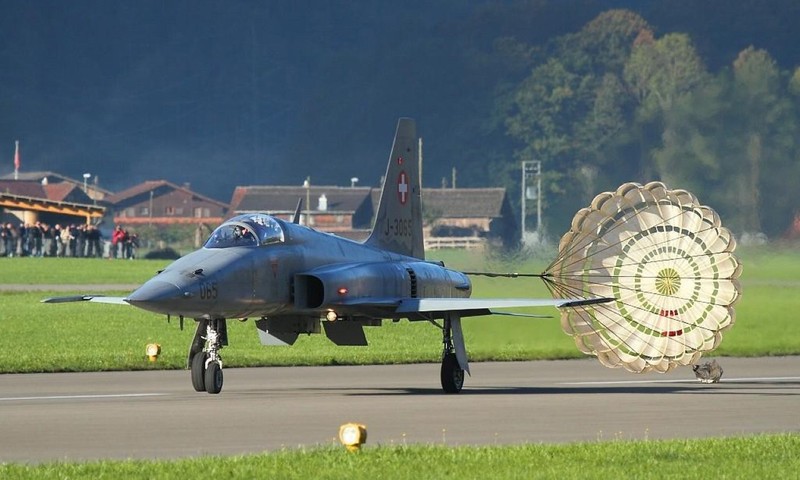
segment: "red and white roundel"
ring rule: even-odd
[[[401,205],[405,205],[408,199],[409,195],[409,181],[408,176],[405,171],[401,171],[398,176],[397,184],[397,188],[398,198],[401,204]]]

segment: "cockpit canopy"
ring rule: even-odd
[[[226,248],[231,247],[269,245],[284,242],[285,238],[283,229],[279,221],[269,215],[261,214],[244,214],[232,218],[216,228],[204,245],[205,248]]]

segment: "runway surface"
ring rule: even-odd
[[[494,363],[476,363],[461,395],[440,394],[438,364],[346,367],[280,367],[225,370],[225,387],[219,396],[193,392],[188,371],[169,371],[1,375],[0,385],[0,462],[35,462],[116,458],[169,458],[215,454],[234,454],[332,443],[342,422],[355,421],[367,424],[369,444],[437,443],[450,445],[678,438],[800,431],[800,356],[755,359],[719,358],[725,372],[721,384],[699,384],[688,367],[668,374],[635,375],[602,367],[595,360]]]

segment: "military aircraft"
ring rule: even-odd
[[[292,222],[262,214],[243,214],[229,219],[214,230],[202,248],[178,259],[125,298],[89,295],[46,299],[50,303],[73,301],[126,304],[157,313],[194,319],[197,325],[187,358],[194,390],[218,394],[224,385],[220,350],[228,344],[226,320],[254,318],[262,345],[292,345],[300,334],[323,333],[337,345],[367,345],[363,326],[379,326],[384,319],[432,322],[444,332],[440,382],[445,393],[459,393],[469,368],[461,324],[461,317],[488,315],[498,308],[555,306],[562,308],[587,306],[612,300],[607,298],[515,299],[469,299],[472,288],[468,275],[424,258],[419,166],[415,122],[403,117],[398,122],[372,232],[363,243],[318,231],[300,224],[300,201]]]

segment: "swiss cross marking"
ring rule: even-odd
[[[398,177],[398,197],[401,205],[405,205],[407,201],[408,197],[409,187],[408,182],[408,178],[405,172],[401,171]]]

